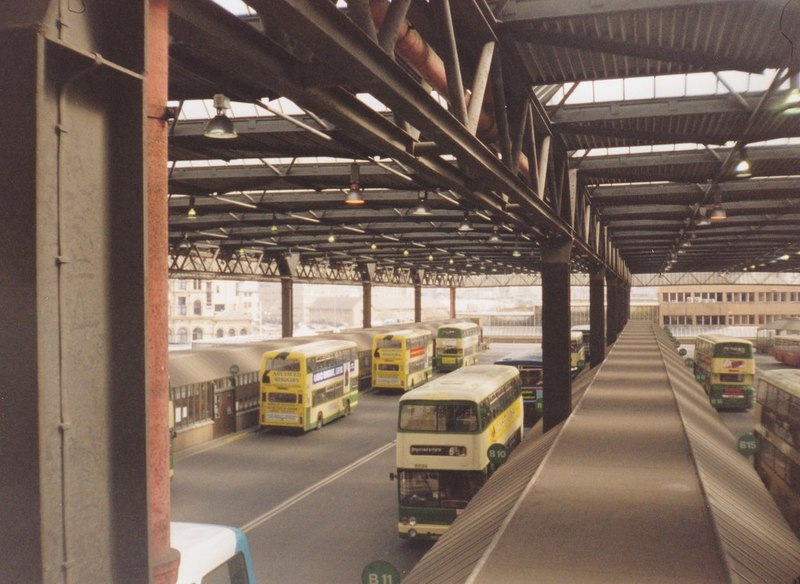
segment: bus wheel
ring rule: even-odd
[[[317,418],[316,429],[319,430],[323,427],[323,414],[319,413]]]
[[[345,416],[349,416],[351,412],[351,406],[349,401],[346,401],[344,410],[345,412]]]

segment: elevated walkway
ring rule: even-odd
[[[572,414],[564,423],[538,438],[531,435],[492,478],[443,537],[404,579],[404,584],[428,582],[486,584],[528,582],[562,584],[568,582],[603,583],[792,583],[800,574],[800,542],[791,531],[747,459],[736,451],[736,442],[657,324],[629,322]]]

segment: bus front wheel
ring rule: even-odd
[[[316,429],[319,430],[323,427],[323,414],[319,412],[317,419],[316,425]]]

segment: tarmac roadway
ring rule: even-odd
[[[219,523],[241,527],[247,534],[252,548],[258,583],[299,583],[352,584],[360,582],[363,569],[377,559],[391,563],[403,577],[432,545],[427,542],[407,542],[397,537],[397,485],[388,476],[395,468],[395,436],[398,394],[364,393],[355,412],[316,431],[296,436],[260,430],[242,433],[177,454],[171,492],[173,520]],[[735,437],[753,430],[752,413],[728,412],[721,414]],[[495,344],[481,355],[481,363],[490,363],[521,346]],[[759,357],[759,368],[781,367],[768,357]]]

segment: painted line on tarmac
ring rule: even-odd
[[[302,500],[320,489],[333,482],[395,446],[396,441],[394,440],[368,454],[307,488],[255,519],[240,527],[242,531],[247,532],[259,526]]]

